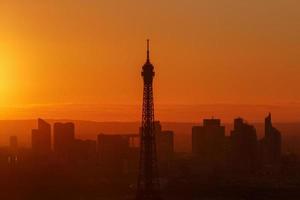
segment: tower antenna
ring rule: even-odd
[[[147,61],[151,60],[150,59],[150,55],[148,54],[150,54],[150,50],[149,41],[151,40],[147,39]]]

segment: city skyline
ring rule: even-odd
[[[9,191],[16,191],[14,186],[22,186],[21,192],[4,192],[0,193],[3,197],[23,198],[38,199],[42,198],[50,199],[54,196],[69,199],[75,194],[92,199],[96,199],[100,196],[109,197],[115,199],[126,196],[126,199],[134,199],[134,193],[138,192],[136,199],[148,199],[140,196],[141,192],[146,195],[150,193],[149,199],[168,199],[178,195],[187,198],[209,196],[216,197],[220,195],[210,191],[217,186],[223,186],[222,182],[218,182],[220,178],[230,182],[240,193],[232,193],[231,189],[225,187],[221,194],[221,198],[244,196],[261,197],[262,184],[257,186],[249,191],[249,182],[254,183],[265,184],[266,180],[273,184],[278,184],[276,177],[279,176],[290,181],[292,176],[298,175],[294,167],[298,167],[297,152],[282,150],[281,132],[273,126],[271,114],[265,117],[263,138],[259,139],[255,128],[240,118],[234,119],[234,127],[229,135],[225,136],[225,127],[221,125],[221,119],[203,119],[203,126],[196,125],[192,127],[191,143],[192,151],[184,152],[177,152],[174,147],[174,139],[176,135],[172,130],[164,129],[160,122],[153,122],[153,132],[155,136],[157,151],[157,166],[161,173],[159,181],[164,183],[158,196],[151,191],[141,190],[132,188],[133,181],[138,178],[137,174],[142,168],[138,167],[140,157],[138,155],[144,144],[137,141],[143,141],[143,134],[111,134],[99,133],[92,139],[79,139],[75,133],[75,124],[71,122],[65,123],[57,122],[52,125],[42,119],[38,119],[37,128],[32,129],[32,146],[25,148],[19,145],[18,137],[14,136],[9,137],[9,146],[0,146],[0,172],[6,183],[5,188]],[[200,186],[206,188],[202,194],[179,191],[168,191],[163,180],[185,181],[185,185],[171,181],[167,183],[168,187],[176,187],[198,191],[198,186],[192,186],[194,181],[206,184]],[[284,185],[279,188],[285,193],[272,193],[279,189],[274,190],[273,185],[268,184],[263,187],[265,192],[281,200],[286,193]],[[54,181],[56,186],[52,185],[51,190],[44,191],[34,188],[35,184],[51,185]],[[76,176],[75,180],[67,178],[63,182],[60,177],[69,175]],[[103,190],[108,183],[113,184],[109,186],[113,192]],[[67,191],[72,181],[71,187],[80,189],[78,190]],[[25,180],[31,185],[27,187],[23,186]],[[17,172],[24,172],[24,176],[19,177]],[[215,178],[210,181],[205,180],[211,176]],[[299,194],[293,190],[294,198]],[[121,184],[113,185],[122,179]],[[193,179],[189,176],[193,173]],[[290,182],[284,182],[289,186]],[[10,171],[14,173],[4,173]],[[243,182],[235,182],[239,180]]]

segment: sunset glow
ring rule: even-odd
[[[155,79],[155,101],[159,109],[165,105],[178,105],[192,106],[212,104],[239,105],[259,105],[296,106],[297,110],[300,102],[300,87],[298,83],[300,71],[300,24],[299,1],[292,0],[266,1],[255,0],[246,2],[237,0],[224,1],[210,0],[199,1],[195,0],[182,1],[176,0],[171,3],[153,1],[85,1],[81,0],[65,1],[44,1],[34,0],[29,3],[22,1],[1,1],[0,6],[0,97],[1,112],[10,107],[21,107],[27,111],[21,115],[15,112],[9,114],[9,118],[37,117],[42,113],[32,105],[47,106],[52,105],[73,104],[105,106],[109,105],[113,108],[132,105],[137,106],[136,114],[140,112],[139,107],[142,94],[140,68],[145,59],[145,39],[149,37],[152,42],[152,56],[157,72]],[[114,117],[89,118],[97,120],[125,120],[121,116],[123,111],[113,111]],[[42,117],[61,117],[70,110],[66,110],[59,113],[51,113]],[[187,113],[183,120],[197,120],[192,113]],[[158,108],[157,115],[165,120],[172,120],[171,116],[165,118]],[[238,115],[241,111],[233,110],[232,115]],[[289,120],[299,120],[290,115]],[[175,116],[180,110],[172,110]],[[105,112],[99,108],[98,113]],[[132,119],[140,119],[138,115]],[[81,114],[77,112],[74,117]],[[266,114],[260,111],[260,115]]]

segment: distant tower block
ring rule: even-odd
[[[147,59],[142,69],[142,75],[144,82],[143,104],[142,119],[141,134],[140,157],[139,166],[140,164],[138,179],[137,189],[137,193],[136,200],[160,200],[160,190],[158,173],[157,158],[155,137],[154,120],[154,112],[153,93],[153,89],[152,84],[154,75],[155,75],[153,66],[150,62],[149,53],[149,40],[147,40]]]
[[[38,119],[38,128],[32,130],[32,148],[35,153],[42,154],[47,154],[51,152],[51,125],[49,124],[45,121],[41,119]]]
[[[58,155],[63,158],[68,158],[70,155],[72,151],[73,145],[74,147],[75,137],[75,127],[74,123],[55,123],[54,126],[54,152]]]
[[[10,135],[9,142],[10,149],[16,150],[18,147],[18,140],[17,136],[11,136]]]

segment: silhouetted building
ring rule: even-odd
[[[193,154],[197,160],[210,165],[208,166],[213,168],[220,167],[224,162],[224,157],[225,131],[225,127],[221,125],[220,119],[203,119],[203,126],[196,126],[192,127],[192,150]]]
[[[268,165],[278,164],[280,163],[281,155],[281,134],[277,129],[273,127],[272,123],[271,114],[269,114],[265,119],[265,133],[264,137],[261,142],[262,146],[263,162],[263,164]]]
[[[51,152],[51,125],[49,124],[45,121],[41,119],[38,119],[38,128],[32,130],[32,149],[34,153],[39,154],[47,154]]]
[[[121,174],[125,174],[134,168],[137,168],[138,149],[135,144],[135,140],[139,135],[131,134],[114,135],[98,134],[97,147],[99,161],[103,171],[107,172],[109,174],[115,174],[113,175]]]
[[[157,156],[158,158],[158,163],[161,171],[165,169],[170,165],[170,161],[173,159],[174,151],[174,132],[172,131],[167,130],[163,130],[159,121],[156,121],[155,124],[155,131]]]
[[[74,145],[75,137],[75,128],[73,123],[55,123],[54,126],[54,150],[57,155],[62,158],[69,158],[71,154]]]
[[[11,164],[16,164],[18,161],[18,141],[17,136],[10,136],[9,140],[8,157],[8,163]]]
[[[254,128],[255,127],[244,122],[242,118],[238,118],[234,120],[234,129],[231,133],[232,151],[232,169],[236,172],[250,172],[256,170],[258,166],[258,142],[256,133],[256,129]]]
[[[18,140],[17,136],[10,136],[9,143],[9,145],[10,149],[15,150],[19,149],[18,148]]]

